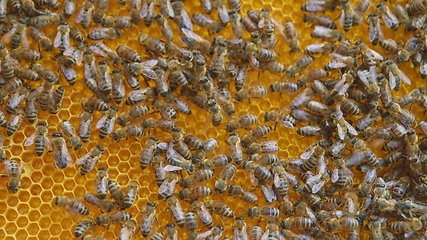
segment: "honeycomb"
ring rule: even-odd
[[[110,136],[101,140],[95,127],[96,123],[104,114],[94,110],[93,130],[88,143],[84,143],[80,150],[69,149],[73,162],[72,166],[61,170],[55,168],[53,153],[48,152],[39,157],[34,152],[33,146],[27,148],[22,144],[36,131],[36,124],[30,124],[26,119],[14,135],[8,137],[3,129],[4,149],[8,159],[17,159],[23,163],[20,187],[17,193],[10,193],[7,188],[8,177],[0,178],[0,226],[0,239],[74,239],[74,229],[81,216],[72,214],[54,204],[55,196],[65,196],[83,201],[83,196],[88,192],[94,193],[96,169],[83,176],[81,175],[75,161],[84,155],[99,143],[105,150],[95,168],[107,167],[110,179],[117,181],[123,191],[130,180],[137,180],[140,186],[135,204],[127,210],[139,224],[145,204],[149,201],[157,203],[157,213],[152,232],[164,231],[167,222],[175,222],[164,200],[158,200],[158,190],[151,165],[143,171],[139,165],[139,155],[148,138],[126,139],[116,142]],[[47,120],[49,135],[61,131],[61,121],[68,120],[76,129],[79,125],[79,115],[82,111],[81,99],[95,97],[93,93],[87,89],[84,83],[83,66],[76,66],[77,78],[75,85],[70,86],[60,73],[60,85],[64,86],[65,93],[60,111],[56,114],[50,114],[46,111],[39,111],[39,120]],[[228,135],[226,124],[232,119],[225,115],[221,124],[215,128],[211,123],[209,113],[189,102],[192,112],[191,116],[178,113],[175,123],[184,131],[201,139],[216,138],[218,143],[216,150],[207,156],[230,155],[229,148],[226,142]],[[242,1],[241,14],[251,9],[259,11],[263,8],[271,9],[271,16],[281,23],[290,20],[295,24],[299,35],[298,41],[302,50],[312,43],[318,41],[310,36],[313,30],[311,26],[303,21],[302,1],[248,1]],[[236,111],[233,118],[250,112],[259,118],[259,124],[263,124],[264,112],[281,109],[289,105],[296,94],[283,94],[269,92],[267,96],[234,103]],[[271,140],[276,140],[280,150],[276,155],[281,159],[296,158],[317,139],[302,137],[296,133],[296,128],[291,129],[278,125],[267,137]],[[140,34],[149,34],[154,37],[163,38],[156,24],[146,27],[142,22],[137,26],[133,25],[131,29],[121,30],[121,37],[113,40],[106,40],[105,44],[114,50],[120,44],[125,44],[141,53],[145,51],[138,41]],[[247,216],[247,209],[255,206],[236,199],[232,195],[214,193],[205,199],[219,200],[228,204],[236,216],[244,216],[249,230],[254,225],[266,226],[267,221]],[[416,88],[425,88],[425,82],[419,76],[419,72],[408,62],[398,66],[412,81],[412,85],[403,84],[400,92],[394,92],[395,96],[399,97]],[[247,187],[259,197],[256,206],[279,206],[278,202],[267,203],[259,187],[250,187],[250,175],[239,166],[233,182]],[[283,63],[286,67],[303,55],[303,51],[292,53],[283,37],[277,34],[277,61]],[[267,71],[250,71],[247,85],[261,85],[267,88],[272,83],[282,79],[282,74],[272,74]],[[367,24],[359,24],[346,32],[338,25],[338,30],[351,40],[361,39],[385,57],[387,53],[378,46],[374,47],[369,42],[367,34]],[[108,228],[96,225],[89,233],[109,239],[117,239],[121,228],[120,224],[111,224]],[[211,33],[194,24],[194,32],[210,41],[216,36],[234,37],[228,25],[221,33]],[[223,236],[232,237],[234,219],[222,217],[213,213],[214,224],[222,224],[225,229]],[[109,16],[124,16],[129,13],[126,7],[113,0],[109,3]],[[401,26],[396,32],[383,26],[384,35],[405,43],[408,35]],[[42,52],[44,57],[40,61],[45,67],[59,72],[58,66],[54,60],[55,52]],[[192,2],[184,1],[185,9],[190,14],[203,12],[199,1]],[[146,131],[146,135],[157,136],[160,142],[169,140],[169,135],[159,130]],[[323,56],[315,56],[314,62],[308,69],[323,68],[326,61]],[[364,174],[354,170],[355,176],[352,186],[356,192],[359,183],[363,181]],[[42,28],[52,41],[56,35],[57,25]],[[89,216],[94,218],[102,213],[99,208],[85,203],[90,212]],[[333,19],[338,18],[342,12],[338,9],[324,14]],[[205,185],[214,190],[214,183],[220,172],[216,170],[214,178]],[[422,120],[424,112],[418,108],[414,107],[417,119]],[[117,106],[120,114],[131,107],[122,103]],[[185,229],[177,228],[181,240],[188,236]],[[78,26],[85,36],[89,29],[98,25],[92,21],[86,30]],[[370,230],[360,227],[361,234],[365,239],[370,234]],[[158,112],[151,111],[145,117],[162,118]],[[191,208],[190,202],[180,201],[185,212]],[[293,202],[301,198],[290,190],[289,196]],[[34,89],[39,86],[40,82],[25,82]],[[153,82],[141,82],[141,88],[153,86]],[[175,23],[171,23],[174,33],[180,34]],[[375,5],[372,1],[368,14],[375,11]],[[200,233],[208,230],[199,222]],[[238,133],[242,137],[248,130],[240,129]],[[244,32],[243,39],[248,40],[250,36],[248,32]],[[30,42],[31,48],[37,49],[37,42]],[[405,6],[406,2],[396,1],[392,3]],[[233,97],[236,92],[234,87],[229,87]],[[74,22],[75,14],[65,21]],[[175,193],[183,189],[177,184],[175,189]],[[138,239],[142,237],[138,231],[133,238]],[[388,169],[379,170],[378,175],[384,174]],[[211,15],[214,19],[218,19],[215,10]],[[178,175],[181,178],[187,175],[184,171]],[[83,1],[78,1],[77,13]],[[177,35],[173,41],[180,44]],[[132,90],[126,85],[126,93]],[[379,156],[383,157],[384,153],[378,152]],[[61,3],[58,9],[64,9]],[[158,12],[160,8],[156,6],[155,11]],[[89,45],[94,41],[88,40]]]

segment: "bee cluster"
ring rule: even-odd
[[[40,158],[16,160],[4,144],[28,124],[36,129],[22,142],[25,148],[33,146],[37,157],[53,155],[53,164],[59,172],[75,166],[80,172],[80,178],[94,181],[94,192],[89,191],[83,196],[56,196],[52,203],[77,215],[85,215],[75,226],[74,236],[84,239],[105,239],[95,234],[108,236],[109,226],[120,225],[119,239],[131,239],[135,234],[151,239],[272,239],[361,239],[427,238],[427,207],[425,203],[427,184],[427,122],[421,116],[427,109],[427,96],[420,79],[409,78],[403,70],[410,65],[422,79],[427,78],[426,27],[426,3],[421,0],[412,0],[405,5],[395,4],[394,9],[385,2],[336,0],[328,1],[307,1],[302,6],[302,20],[312,27],[310,45],[301,44],[301,30],[291,20],[279,21],[268,8],[243,11],[240,0],[200,0],[200,12],[190,15],[183,1],[120,0],[115,3],[105,0],[36,0],[0,0],[0,20],[2,35],[0,46],[1,76],[0,100],[5,103],[0,110],[0,124],[8,136],[0,135],[0,160],[5,166],[9,194],[19,193],[24,168]],[[155,182],[149,192],[157,192],[155,200],[142,194],[143,182],[134,179],[127,181],[125,192],[109,173],[114,166],[104,167],[98,162],[122,141],[140,146],[139,163],[129,166],[140,174],[149,174]],[[59,126],[52,126],[48,118],[65,111],[63,101],[69,101],[70,92],[84,92],[77,100],[80,105],[78,122],[63,118]],[[288,138],[287,133],[295,133],[305,137],[301,141],[314,143],[297,155],[283,155],[286,147],[278,144],[279,138]],[[280,94],[291,96],[289,102],[272,103],[281,109],[263,109],[261,114],[240,108]],[[202,139],[186,130],[186,121],[192,114],[202,117],[199,131],[218,128],[218,137]],[[344,33],[364,27],[370,42],[351,38]],[[403,29],[408,35],[401,43],[385,36]],[[134,46],[119,42],[132,33],[138,43]],[[276,48],[279,41],[286,41],[289,54]],[[58,72],[43,62],[50,58],[57,64]],[[92,217],[91,205],[95,206],[102,212]],[[120,6],[120,14],[109,13],[113,6]],[[283,55],[290,56],[290,65],[284,66]],[[155,26],[162,38],[148,32]],[[157,218],[166,211],[170,221]],[[85,151],[73,164],[73,155]],[[95,118],[98,135],[91,129]],[[132,30],[147,26],[135,35]],[[410,91],[412,84],[421,86]],[[339,25],[333,20],[339,14]],[[27,33],[34,42],[28,42]]]

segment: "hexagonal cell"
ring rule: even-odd
[[[22,215],[26,215],[29,211],[29,207],[28,203],[20,201],[22,202],[18,204],[17,209],[19,214]]]
[[[37,233],[37,238],[40,239],[49,239],[51,236],[50,232],[48,231],[50,230],[40,230],[38,234]]]
[[[53,198],[52,192],[49,190],[45,191],[44,190],[41,194],[41,198],[43,201],[44,202],[51,202]]]
[[[75,187],[76,184],[75,183],[73,179],[65,179],[63,184],[65,189],[69,191],[72,191]]]
[[[43,229],[44,229],[48,228],[51,224],[51,221],[49,217],[44,215],[44,216],[41,217],[39,222],[39,226]]]
[[[52,193],[53,191],[54,196],[58,196],[62,195],[64,191],[64,187],[62,183],[60,184],[54,184],[52,188]]]
[[[36,196],[40,194],[42,190],[42,186],[38,184],[35,184],[35,183],[31,185],[30,189],[31,195],[35,195]]]
[[[43,177],[43,176],[42,172],[38,171],[33,171],[31,174],[31,180],[36,183],[39,183]]]
[[[16,221],[16,223],[19,228],[23,228],[28,225],[28,218],[25,216],[20,216]]]
[[[33,210],[35,209],[31,210],[30,211],[28,215],[29,220],[32,222],[38,222],[39,219],[41,214],[40,213],[38,210]]]
[[[1,216],[0,219],[0,224],[5,225],[6,221],[5,217],[3,216]]]
[[[12,209],[8,209],[6,212],[6,219],[9,221],[15,221],[18,216],[18,212],[17,214],[16,210]]]
[[[16,239],[27,239],[28,235],[27,231],[24,229],[18,229],[18,232],[17,230],[15,237],[16,235]]]
[[[53,180],[49,178],[44,178],[41,183],[41,185],[42,185],[44,189],[51,189],[51,188],[53,184]]]
[[[64,173],[60,171],[55,171],[53,174],[52,178],[55,183],[62,183],[64,179]]]
[[[8,235],[14,235],[16,233],[17,229],[17,227],[15,223],[13,222],[9,222],[5,224],[4,228],[5,230]]]
[[[33,208],[38,208],[40,206],[41,202],[41,200],[37,197],[31,197],[29,201],[30,206]]]
[[[21,182],[20,182],[21,184],[20,185],[22,189],[29,189],[32,183],[30,178],[25,176],[24,176],[22,177],[21,178]]]

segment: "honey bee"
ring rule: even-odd
[[[335,49],[335,45],[333,43],[327,42],[323,42],[321,43],[316,43],[308,45],[304,51],[304,54],[312,56],[311,55],[323,54],[323,55],[331,53]]]
[[[114,39],[120,37],[121,33],[120,29],[118,28],[107,27],[103,28],[93,28],[89,29],[89,31],[86,37],[92,40],[103,40],[110,39],[108,40]]]
[[[27,147],[31,145],[35,142],[35,151],[38,156],[42,155],[45,149],[50,149],[51,147],[51,143],[48,137],[47,136],[47,130],[48,124],[44,121],[38,123],[36,130],[37,131],[33,134],[25,141],[24,146]]]
[[[210,0],[201,0],[200,2],[203,10],[204,10],[205,13],[209,14],[211,13],[213,8],[212,1]]]
[[[276,141],[263,141],[265,142],[257,143],[253,143],[247,146],[247,151],[249,154],[264,153],[270,153],[277,152],[279,149]]]
[[[120,57],[124,58],[128,61],[133,62],[140,62],[142,61],[140,55],[135,51],[129,47],[123,44],[120,44],[116,49],[116,51]]]
[[[44,67],[43,65],[39,63],[36,63],[32,65],[31,68],[33,70],[39,74],[41,78],[51,83],[58,84],[59,82],[59,76],[53,71],[49,69]]]
[[[370,42],[374,45],[375,45],[379,42],[377,41],[383,41],[384,39],[384,35],[381,28],[379,21],[378,14],[375,13],[371,13],[369,16],[369,36]]]
[[[94,3],[94,12],[93,19],[95,23],[100,23],[102,18],[104,18],[108,10],[109,2],[110,1],[104,0],[95,0]]]
[[[135,201],[136,197],[138,194],[139,187],[139,183],[135,180],[130,180],[127,185],[126,188],[123,199],[123,203],[122,201],[120,205],[121,210],[126,209],[131,207]]]
[[[208,187],[202,186],[199,186],[191,188],[186,188],[180,191],[179,194],[178,194],[181,200],[188,199],[195,200],[193,199],[203,198],[208,196],[212,194],[214,192]]]
[[[406,221],[402,221],[392,222],[390,223],[389,228],[393,231],[399,233],[404,233],[406,237],[412,231],[416,231],[420,230],[423,226],[422,220],[419,218],[413,218]]]
[[[149,50],[155,53],[165,54],[167,50],[165,44],[160,40],[156,38],[152,37],[147,34],[142,34],[138,39],[139,43],[148,50]]]
[[[194,199],[191,203],[192,208],[196,213],[202,222],[207,228],[211,229],[213,226],[212,217],[210,213],[202,202],[195,200]]]
[[[268,111],[270,112],[265,112],[264,116],[265,122],[271,121],[275,121],[277,125],[277,123],[278,123],[286,127],[291,128],[295,127],[296,125],[296,120],[291,116],[282,112],[278,111]]]
[[[204,203],[205,207],[211,211],[212,211],[219,215],[223,216],[227,218],[234,218],[234,214],[232,210],[224,203],[217,200],[209,200]]]
[[[112,179],[108,179],[108,189],[112,198],[118,203],[122,202],[124,195],[120,187],[116,181]]]
[[[176,127],[175,122],[170,120],[153,118],[147,118],[143,120],[142,125],[143,128],[159,129],[164,131],[171,132],[172,130],[172,129]]]
[[[85,29],[90,25],[94,8],[94,4],[93,6],[94,1],[92,0],[85,0],[82,4],[82,6],[80,10],[77,13],[75,22],[78,23],[80,23],[83,28]]]
[[[250,178],[253,185],[256,185],[258,179],[267,180],[271,180],[273,179],[273,175],[272,174],[267,167],[260,165],[252,161],[247,161],[243,163],[243,165],[244,169],[248,171],[249,174],[250,172]]]
[[[238,240],[248,239],[247,226],[243,216],[239,216],[237,217],[236,217],[234,222],[233,225],[233,239],[240,239]]]
[[[76,214],[84,215],[88,215],[89,213],[88,208],[87,210],[86,206],[76,199],[72,198],[71,199],[67,197],[63,196],[56,196],[54,202],[56,206],[62,207],[66,209],[70,212]]]
[[[158,62],[157,60],[153,59],[141,63],[137,62],[128,63],[125,65],[127,70],[131,73],[134,74],[141,74],[146,77],[150,79],[156,79],[157,77],[156,73],[152,70]]]
[[[241,16],[240,16],[236,10],[232,10],[227,14],[229,14],[229,18],[232,25],[232,29],[234,34],[237,38],[242,38],[243,32],[243,25]]]
[[[226,166],[227,164],[231,162],[231,158],[227,156],[223,155],[220,155],[212,159],[208,159],[204,160],[201,164],[201,169],[210,169],[210,170],[218,168],[222,168]]]
[[[64,56],[67,56],[67,61],[65,65],[69,66],[75,63],[80,66],[82,64],[83,60],[85,60],[85,63],[91,64],[91,60],[90,57],[91,52],[87,52],[88,55],[85,56],[85,52],[87,48],[87,42],[83,41],[82,41],[71,47],[66,49],[63,53]],[[86,57],[88,59],[84,59]]]
[[[165,179],[159,187],[158,192],[158,197],[159,199],[163,199],[173,195],[173,194],[175,187],[175,186],[178,181],[176,172],[168,171],[164,168],[165,172],[166,171],[165,175]]]
[[[158,140],[156,137],[152,136],[146,141],[145,146],[140,154],[140,165],[142,169],[145,169],[147,167],[151,160],[153,158],[157,151],[157,144]]]
[[[126,221],[122,226],[120,233],[119,239],[122,240],[127,240],[132,239],[132,237],[134,234],[136,232],[138,223],[133,219],[129,219],[131,220]]]
[[[109,180],[107,169],[103,167],[104,168],[99,168],[96,174],[95,183],[95,191],[101,199],[105,199],[107,194],[108,188],[108,178]]]
[[[116,30],[119,29],[123,29],[130,28],[132,25],[130,17],[126,16],[125,17],[121,16],[108,16],[103,18],[102,17],[101,22],[100,22],[103,28],[111,28],[109,29],[115,28]],[[118,38],[120,36],[119,34]]]
[[[261,138],[264,137],[271,132],[272,128],[269,126],[265,125],[261,125],[253,129],[249,132],[243,137],[241,143],[244,145],[242,146],[247,146],[252,143],[256,140]]]
[[[304,22],[307,22],[314,25],[317,25],[332,29],[336,29],[337,27],[333,21],[333,20],[329,18],[326,16],[321,15],[317,15],[313,13],[307,13],[309,14],[304,14],[303,19]]]
[[[28,29],[28,33],[34,40],[34,41],[38,42],[40,48],[44,50],[49,52],[52,51],[53,47],[52,41],[47,37],[43,31],[32,26],[29,26]]]
[[[22,160],[20,164],[19,165],[17,161],[13,159],[9,160],[5,159],[3,163],[4,163],[4,167],[6,172],[6,176],[8,177],[7,189],[8,187],[9,192],[14,193],[16,193],[20,187],[21,175],[21,173],[23,168],[23,164]]]
[[[185,177],[180,181],[180,185],[184,188],[188,188],[192,186],[194,186],[198,183],[201,183],[209,180],[210,179],[214,176],[214,171],[209,169],[201,169],[203,170],[196,171],[194,174],[188,175]]]
[[[79,128],[79,134],[83,142],[87,142],[89,139],[91,134],[92,128],[91,126],[93,118],[93,113],[91,109],[87,108],[85,108],[84,111],[82,111],[79,117],[80,121]]]
[[[103,214],[97,217],[96,216],[96,221],[97,225],[100,225],[107,226],[111,224],[117,224],[124,223],[131,219],[132,217],[132,215],[130,213],[126,212],[122,212],[118,211],[120,212],[115,212],[111,213]]]
[[[341,41],[343,36],[343,34],[336,30],[332,29],[322,26],[316,26],[314,30],[311,35],[314,38],[321,38],[326,39],[332,41]]]
[[[258,217],[268,219],[273,219],[278,217],[279,215],[280,217],[280,210],[276,208],[272,207],[266,207],[260,208],[258,207],[248,208],[247,215],[250,217]]]
[[[249,113],[247,113],[242,115],[236,119],[231,120],[227,125],[227,131],[232,132],[236,131],[237,129],[244,128],[246,129],[251,126],[257,123],[258,121],[257,117],[256,116]]]
[[[399,104],[395,102],[393,102],[388,108],[388,110],[390,114],[391,115],[400,121],[404,126],[408,128],[408,127],[412,126],[415,121],[415,116],[409,111],[405,109],[401,108]]]
[[[111,106],[110,108],[105,114],[97,123],[96,128],[99,129],[99,134],[100,138],[104,138],[110,134],[112,133],[117,115],[118,110],[115,106]]]
[[[129,97],[125,100],[125,104],[128,105],[133,105],[138,103],[146,99],[153,98],[156,96],[157,96],[157,90],[153,88],[148,87],[140,90],[135,90],[130,92]]]
[[[75,84],[77,76],[77,74],[74,68],[71,66],[70,58],[61,54],[59,54],[55,56],[55,59],[58,64],[63,75],[69,84],[73,86]]]
[[[337,219],[339,218],[332,218],[327,220],[326,223],[326,230],[329,231],[334,232],[338,232],[342,230],[351,230],[355,229],[359,227],[359,223],[358,222],[355,218],[344,216],[344,217]]]
[[[21,108],[17,108],[10,118],[6,128],[7,130],[7,135],[10,136],[11,136],[17,131],[21,124],[25,116],[25,113],[23,109]]]
[[[242,186],[236,185],[232,184],[234,185],[230,185],[228,189],[228,193],[232,196],[236,197],[240,199],[251,204],[255,204],[255,203],[258,199],[258,197],[257,196],[246,189],[245,190]]]
[[[115,141],[119,141],[124,138],[128,139],[129,138],[135,138],[144,136],[145,134],[144,130],[141,127],[133,125],[128,125],[128,126],[121,128],[118,129],[112,133],[112,136]]]
[[[184,36],[181,36],[181,40],[189,47],[200,51],[205,54],[206,54],[209,52],[211,45],[207,40],[201,37],[192,31],[186,28],[182,28],[182,30],[184,34]]]
[[[53,43],[53,45],[55,48],[59,48],[60,52],[64,52],[66,50],[70,48],[70,39],[69,35],[70,33],[70,29],[67,22],[64,22],[60,24],[57,29],[57,33]]]
[[[42,57],[41,53],[37,51],[30,49],[16,48],[18,49],[13,49],[9,52],[11,57],[12,57],[18,60],[24,60],[28,62],[34,62],[40,60]]]
[[[177,225],[182,228],[183,226],[184,228],[185,220],[185,215],[181,206],[181,205],[176,197],[172,195],[171,195],[166,199],[166,203],[168,204],[168,207],[171,211]]]
[[[260,98],[264,97],[267,93],[268,92],[267,89],[261,86],[251,86],[242,89],[236,93],[235,97],[237,101],[243,101],[247,99],[254,98]]]
[[[152,103],[153,107],[158,111],[160,112],[163,117],[168,119],[172,119],[176,118],[177,114],[174,108],[173,108],[168,105],[163,101],[156,98],[152,101]]]
[[[88,231],[92,229],[95,224],[95,222],[90,218],[84,218],[78,222],[74,232],[75,237],[80,237]]]
[[[225,166],[225,168],[221,171],[220,176],[216,181],[215,184],[215,191],[221,194],[225,192],[227,190],[229,182],[233,179],[235,174],[237,170],[236,166],[233,164],[229,163],[229,164]]]
[[[405,62],[409,60],[409,58],[415,54],[415,53],[419,52],[424,45],[424,44],[420,38],[413,36],[408,39],[404,46],[398,53],[396,58],[396,62],[399,63]]]
[[[144,237],[148,236],[151,231],[153,224],[156,212],[156,204],[152,202],[147,202],[147,203],[143,211],[142,212],[142,218],[141,222],[140,229],[141,232]]]
[[[85,201],[90,204],[94,205],[100,208],[102,212],[103,211],[110,212],[112,211],[114,207],[114,203],[109,201],[105,199],[101,199],[99,198],[95,195],[91,193],[86,193],[84,197]]]
[[[42,15],[38,16],[30,17],[25,18],[24,21],[28,26],[32,26],[39,29],[43,28],[47,26],[53,25],[57,25],[61,22],[63,21],[63,17],[62,13],[53,13],[49,15]]]
[[[141,17],[144,19],[144,23],[147,27],[151,25],[153,19],[154,13],[154,9],[155,1],[151,0],[144,0],[141,9]]]
[[[77,7],[77,4],[75,0],[65,0],[63,4],[63,7],[64,15],[66,18],[70,18],[74,13]]]
[[[288,20],[287,20],[284,25],[284,35],[286,42],[287,40],[288,45],[290,48],[290,52],[293,53],[298,52],[300,49],[298,39],[298,34],[295,26],[292,21]]]
[[[90,172],[95,166],[102,154],[104,150],[104,148],[102,146],[98,145],[97,146],[93,148],[87,153],[82,157],[77,160],[76,163],[77,165],[81,165],[80,170],[80,172],[83,176]]]
[[[31,89],[28,85],[24,85],[19,87],[15,90],[17,91],[10,97],[8,102],[6,108],[7,113],[11,114],[15,112],[16,108],[17,108],[21,105],[24,100],[28,95],[31,90]]]
[[[356,151],[353,152],[352,156],[350,156],[350,158],[346,160],[346,166],[351,166],[356,164],[360,161],[364,159],[366,159],[366,163],[367,163],[371,166],[377,166],[379,162],[376,156],[372,151],[366,144],[364,141],[357,138],[353,138],[352,142],[356,150]]]
[[[196,24],[202,27],[207,28],[209,32],[215,33],[219,33],[222,29],[222,25],[214,20],[208,16],[204,14],[199,13],[195,13],[194,15],[193,13],[193,19],[195,23]]]
[[[338,135],[341,140],[344,140],[347,133],[349,133],[355,136],[359,135],[358,134],[356,130],[357,129],[354,129],[352,125],[347,122],[344,118],[339,104],[337,104],[337,108],[336,112],[331,115],[332,120],[333,120],[337,127],[337,129]]]
[[[185,170],[191,172],[193,172],[195,167],[190,161],[186,159],[182,156],[174,149],[174,145],[172,141],[168,145],[166,154],[167,158],[167,162],[171,165],[166,166],[165,169],[166,171],[170,171]],[[191,154],[190,156],[188,159],[191,159]]]
[[[24,22],[22,21],[18,21],[14,23],[12,28],[9,32],[4,35],[2,39],[2,43],[4,43],[10,41],[11,43],[11,47],[12,49],[16,49],[21,46],[22,43],[25,49],[29,49],[29,45],[26,33],[26,26]]]
[[[106,61],[105,60],[98,62],[98,89],[102,92],[108,94],[111,92],[112,88],[112,82],[109,68]]]
[[[335,158],[334,161],[334,165],[335,167],[332,173],[331,178],[332,182],[337,184],[340,188],[343,188],[351,184],[353,180],[353,174],[350,169],[347,168],[342,158]]]
[[[392,39],[390,38],[388,39],[380,40],[379,43],[380,46],[389,53],[394,55],[398,53],[399,49],[399,48],[398,44]]]
[[[397,30],[399,21],[398,20],[394,14],[391,11],[388,6],[387,6],[383,3],[379,3],[376,5],[377,11],[378,11],[387,27],[388,27],[394,30]]]
[[[62,131],[66,137],[67,137],[70,144],[75,150],[79,150],[80,149],[82,145],[80,142],[80,140],[74,128],[70,122],[64,119],[61,125]]]
[[[109,61],[113,62],[114,65],[116,65],[120,62],[120,58],[116,52],[115,52],[103,43],[98,41],[95,41],[90,47],[90,49],[92,52],[101,56],[108,59]]]

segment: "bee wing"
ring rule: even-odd
[[[346,14],[344,10],[343,8],[340,16],[340,26],[342,26],[342,28],[345,24],[345,18]]]
[[[76,161],[77,166],[78,165],[81,165],[85,163],[88,159],[90,156],[90,151]]]
[[[88,131],[91,124],[91,121],[89,120],[85,121],[81,121],[79,128],[80,137],[82,137],[86,135]]]
[[[227,8],[225,4],[224,4],[217,9],[218,10],[218,14],[220,19],[223,24],[224,22],[224,24],[229,22],[230,20]]]
[[[83,20],[84,16],[85,9],[82,7],[78,12],[76,16],[76,18],[75,22],[78,23],[79,23]]]
[[[305,150],[300,156],[300,158],[306,160],[310,158],[314,152],[314,148],[310,146],[310,147]]]
[[[141,74],[142,74],[148,78],[153,79],[157,79],[157,75],[156,74],[153,70],[145,68],[143,68]]]
[[[377,24],[376,28],[378,32],[379,38],[379,40],[382,40],[380,41],[384,40],[384,34],[383,32],[380,24],[378,20],[377,23]]]
[[[315,194],[319,192],[323,187],[325,183],[325,181],[321,181],[317,184],[313,185],[312,189],[312,193]]]
[[[406,84],[411,85],[411,81],[404,72],[402,72],[399,68],[398,70],[398,74],[401,80],[403,80]]]
[[[336,168],[334,168],[332,173],[331,178],[332,183],[338,182],[337,181],[339,178],[338,169]]]
[[[389,85],[391,89],[394,89],[396,86],[397,82],[396,78],[392,72],[390,70],[389,75]]]
[[[253,186],[257,186],[258,184],[258,180],[253,173],[250,173],[250,180]]]
[[[197,240],[203,240],[205,239],[211,234],[212,230],[209,230],[205,232],[197,235]]]
[[[27,147],[33,144],[36,136],[36,133],[34,133],[28,138],[27,139],[24,144],[24,147]]]
[[[298,179],[292,174],[285,171],[284,173],[287,179],[290,184],[295,185],[298,183]]]
[[[61,32],[58,31],[54,40],[53,45],[56,49],[57,48],[59,47],[61,43],[61,39],[62,35]]]
[[[293,124],[291,122],[282,120],[280,120],[276,121],[285,127],[290,128],[294,128]]]
[[[420,128],[424,133],[425,134],[427,135],[427,122],[423,121],[421,121],[421,123],[420,121],[418,125]]]
[[[59,65],[62,72],[64,76],[67,80],[71,80],[76,78],[77,76],[77,74],[74,68],[70,67],[67,67],[61,64]]]
[[[369,50],[374,57],[378,60],[384,60],[384,57],[377,52],[371,49],[369,49]]]
[[[344,140],[346,135],[346,132],[343,127],[339,124],[337,124],[337,129],[338,135],[341,140]]]
[[[328,66],[333,69],[337,69],[346,67],[348,65],[340,61],[332,61],[328,63]]]
[[[123,80],[123,78],[120,78],[119,82],[115,84],[116,90],[121,96],[124,96],[126,92],[125,93],[125,88]]]
[[[183,168],[178,166],[168,165],[167,164],[164,168],[164,171],[170,171],[168,172],[172,171],[176,171],[183,170]]]
[[[272,186],[266,185],[261,185],[262,190],[265,197],[268,202],[272,202],[273,200],[277,200],[277,197],[274,192],[272,188],[270,187]]]
[[[395,15],[392,15],[382,14],[382,18],[387,27],[392,28],[392,26],[396,24],[399,21],[393,16]]]
[[[64,47],[65,49],[69,49],[70,47],[70,43],[69,32],[66,32],[64,35],[63,39],[64,43]]]
[[[321,52],[324,46],[324,43],[316,43],[314,44],[309,44],[311,45],[307,46],[307,50],[311,52]]]
[[[30,48],[29,43],[27,36],[26,31],[23,31],[21,36],[22,38],[22,42],[24,49],[28,49]]]
[[[4,167],[6,171],[6,175],[8,176],[12,176],[12,172],[11,171],[12,167],[11,164],[9,160],[5,160],[4,163]]]
[[[180,12],[181,18],[182,16],[184,26],[188,29],[193,30],[193,27],[191,19],[186,11],[184,9]],[[227,15],[228,17],[228,13],[227,11]]]
[[[261,240],[267,240],[268,238],[268,236],[270,232],[271,231],[267,228],[263,235],[262,234]]]
[[[107,130],[108,134],[112,133],[114,128],[115,123],[115,119],[116,119],[114,116],[112,119],[111,117]]]
[[[366,78],[365,79],[364,74],[362,70],[359,70],[357,73],[357,74],[359,78],[363,83],[365,86],[369,86],[370,84]]]
[[[10,38],[11,38],[16,31],[16,29],[14,26],[9,32],[4,35],[1,41],[3,43],[8,41],[9,39]]]
[[[97,122],[96,127],[96,129],[98,129],[104,126],[105,123],[107,119],[107,116],[105,115]]]
[[[362,151],[358,150],[355,150],[351,156],[346,160],[346,166],[349,167],[359,164],[364,159],[364,155]]]
[[[183,210],[180,204],[178,202],[177,204],[170,206],[170,208],[174,216],[178,216],[182,215],[183,211]]]
[[[282,184],[282,182],[280,177],[278,173],[275,173],[274,178],[274,185],[276,188],[281,186]]]
[[[94,45],[91,45],[90,48],[90,50],[94,53],[99,55],[103,57],[107,57],[106,53],[103,51],[98,47]],[[94,61],[93,64],[95,64]]]
[[[344,120],[344,123],[346,127],[348,132],[355,136],[359,135],[358,134],[358,132],[356,130],[351,124]]]

